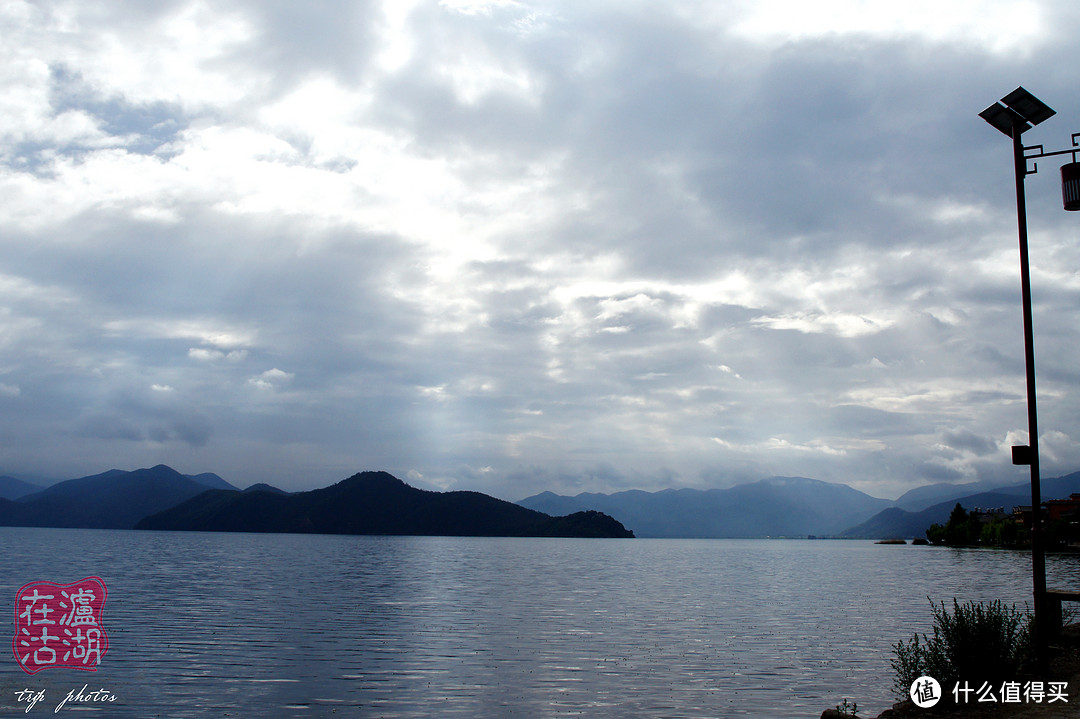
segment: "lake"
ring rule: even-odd
[[[110,717],[641,717],[816,717],[845,698],[858,702],[861,715],[874,716],[892,704],[891,645],[932,627],[929,601],[1004,600],[1022,607],[1030,604],[1030,559],[1019,552],[877,545],[867,541],[476,538],[389,537],[0,528],[0,597],[13,635],[15,594],[25,582],[48,580],[63,584],[97,574],[109,588],[103,618],[110,646],[96,673],[53,667],[29,676],[8,652],[0,665],[0,708],[24,715],[13,694],[27,688],[46,694],[28,715],[48,716],[69,691],[107,689],[117,701],[74,708]],[[1080,555],[1048,556],[1050,587],[1080,589]]]

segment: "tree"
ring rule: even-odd
[[[958,502],[951,513],[946,525],[934,524],[926,531],[927,540],[934,545],[960,546],[977,545],[1004,547],[1014,547],[1027,543],[1029,531],[1012,517],[996,517],[986,523],[981,522],[978,516],[967,512]]]
[[[960,546],[975,543],[981,530],[978,526],[978,520],[964,509],[961,504],[957,503],[951,513],[945,528],[944,543],[953,546]]]

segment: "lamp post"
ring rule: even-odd
[[[1071,153],[1073,162],[1061,167],[1064,210],[1080,210],[1080,165],[1077,161],[1079,132],[1072,135],[1073,149],[1046,153],[1042,145],[1024,147],[1021,138],[1023,133],[1056,113],[1021,86],[979,114],[986,121],[1012,139],[1016,191],[1025,346],[1029,444],[1012,447],[1013,465],[1030,465],[1032,509],[1031,545],[1036,648],[1041,662],[1045,661],[1049,627],[1046,596],[1045,547],[1041,523],[1041,500],[1034,350],[1025,192],[1024,183],[1026,175],[1037,173],[1037,163],[1028,171],[1028,160]]]

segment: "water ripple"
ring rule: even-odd
[[[891,703],[890,645],[930,626],[930,596],[934,601],[1003,599],[1024,606],[1030,593],[1030,561],[1024,553],[880,546],[867,542],[732,540],[589,540],[416,538],[129,532],[4,528],[0,530],[0,596],[12,597],[24,582],[39,579],[67,582],[96,573],[110,588],[104,617],[111,649],[95,675],[53,669],[28,678],[10,661],[0,671],[0,691],[36,686],[61,697],[86,676],[119,696],[108,717],[203,717],[207,710],[257,716],[431,717],[576,716],[666,717],[813,716],[849,697],[874,714]],[[1078,558],[1050,556],[1047,569],[1053,586],[1080,588]]]

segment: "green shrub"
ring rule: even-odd
[[[894,645],[892,667],[896,675],[895,689],[900,697],[906,697],[911,684],[920,676],[930,676],[938,680],[943,688],[963,680],[980,683],[984,681],[997,682],[1015,677],[1022,664],[1030,658],[1032,647],[1032,616],[996,600],[986,605],[971,602],[961,605],[954,599],[951,615],[942,601],[940,606],[931,603],[934,620],[932,637],[915,635],[907,642],[901,641]]]
[[[911,685],[920,677],[929,673],[924,670],[925,660],[925,645],[920,645],[920,636],[916,633],[908,643],[902,640],[893,645],[894,657],[891,662],[895,677],[894,690],[899,698],[904,699],[908,697]]]
[[[857,703],[849,703],[845,697],[840,705],[836,705],[836,712],[841,717],[847,717],[851,719],[860,719],[858,715],[858,707]]]

